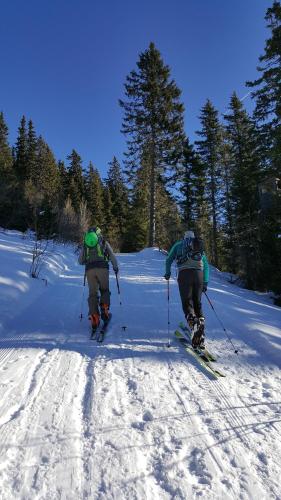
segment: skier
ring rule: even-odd
[[[111,319],[109,313],[110,301],[109,278],[109,259],[111,262],[116,276],[118,272],[118,265],[117,260],[109,243],[103,237],[99,227],[90,227],[84,237],[84,243],[79,256],[79,264],[85,265],[85,275],[87,278],[89,289],[88,306],[89,304],[89,319],[91,322],[93,331],[98,328],[100,321],[100,315],[105,324]],[[99,291],[100,293],[100,301],[99,298]]]
[[[166,271],[164,277],[166,280],[170,280],[172,262],[176,259],[178,271],[178,282],[183,311],[185,315],[188,324],[193,333],[192,344],[194,348],[200,347],[202,349],[206,348],[204,343],[205,337],[204,328],[205,320],[202,309],[201,298],[202,293],[207,291],[209,276],[209,268],[207,258],[203,249],[203,241],[199,238],[195,236],[193,231],[186,231],[182,240],[176,242],[171,249],[166,260]]]

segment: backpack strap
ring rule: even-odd
[[[184,239],[182,245],[181,252],[177,257],[177,262],[179,265],[183,264],[189,260],[190,259],[197,261],[201,261],[203,254],[203,241],[198,238],[189,237]]]

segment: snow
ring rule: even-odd
[[[117,292],[115,277],[111,275],[112,307],[113,318],[103,345],[89,340],[86,297],[87,293],[83,286],[83,268],[77,264],[77,257],[70,246],[56,245],[47,251],[47,258],[38,280],[28,278],[31,259],[32,241],[13,231],[0,234],[0,440],[1,446],[0,469],[0,500],[23,499],[100,499],[150,499],[281,499],[280,477],[281,385],[281,309],[273,305],[268,296],[242,289],[227,282],[222,274],[212,269],[208,293],[216,311],[239,353],[235,353],[214,313],[205,298],[203,303],[206,316],[208,348],[218,356],[217,368],[227,376],[223,379],[215,380],[203,370],[194,358],[189,356],[172,333],[183,318],[176,279],[170,280],[170,328],[168,337],[167,282],[163,279],[165,256],[153,248],[139,253],[119,255],[121,296]],[[169,338],[172,346],[167,348]]]

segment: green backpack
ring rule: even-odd
[[[105,241],[102,237],[100,228],[90,228],[85,234],[84,239],[85,251],[86,263],[93,262],[99,260],[103,260],[108,261],[108,256],[104,246]]]

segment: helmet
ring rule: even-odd
[[[188,230],[188,231],[185,232],[184,237],[185,239],[190,238],[194,238],[194,236],[195,236],[193,231]]]

